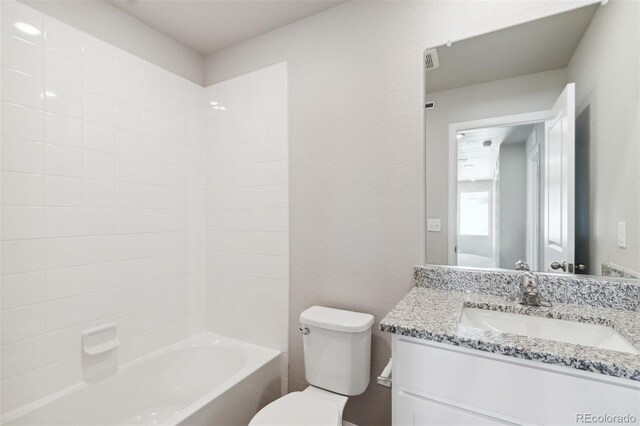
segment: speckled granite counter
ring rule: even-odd
[[[600,349],[536,338],[471,328],[459,324],[462,312],[465,307],[477,308],[605,325],[612,327],[636,348],[640,348],[640,311],[569,304],[555,302],[552,308],[523,306],[517,303],[508,301],[504,296],[426,287],[419,284],[380,322],[380,329],[387,332],[455,345],[508,356],[575,368],[617,377],[640,381],[640,355]]]

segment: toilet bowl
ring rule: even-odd
[[[305,369],[305,376],[310,385],[304,391],[290,393],[265,406],[254,416],[249,425],[256,426],[276,425],[281,426],[341,426],[343,411],[349,396],[361,395],[369,385],[370,367],[371,328],[374,321],[373,315],[317,306],[313,306],[300,314],[300,331],[303,336]]]
[[[292,392],[278,399],[265,407],[256,414],[249,424],[251,426],[340,426],[342,422],[342,414],[347,401],[348,397],[310,386],[302,392]]]

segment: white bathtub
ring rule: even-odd
[[[95,384],[79,384],[7,415],[2,422],[7,425],[188,425],[246,425],[259,409],[280,396],[280,364],[278,352],[209,333],[202,333],[121,367],[116,374]]]

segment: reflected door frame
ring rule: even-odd
[[[457,237],[458,183],[458,143],[457,134],[460,132],[470,131],[483,128],[504,126],[533,124],[543,122],[551,117],[551,111],[548,110],[534,112],[493,117],[470,121],[453,123],[449,123],[449,168],[448,221],[447,225],[448,233],[448,265],[457,265],[457,255],[456,251]]]

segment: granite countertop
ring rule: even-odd
[[[640,354],[633,354],[511,334],[466,327],[459,324],[463,308],[468,307],[606,325],[613,328],[636,348],[640,348],[640,311],[616,309],[554,302],[553,307],[531,307],[508,301],[504,296],[493,295],[426,287],[418,285],[380,322],[380,329],[384,331],[518,358],[565,366],[617,377],[640,381]]]

